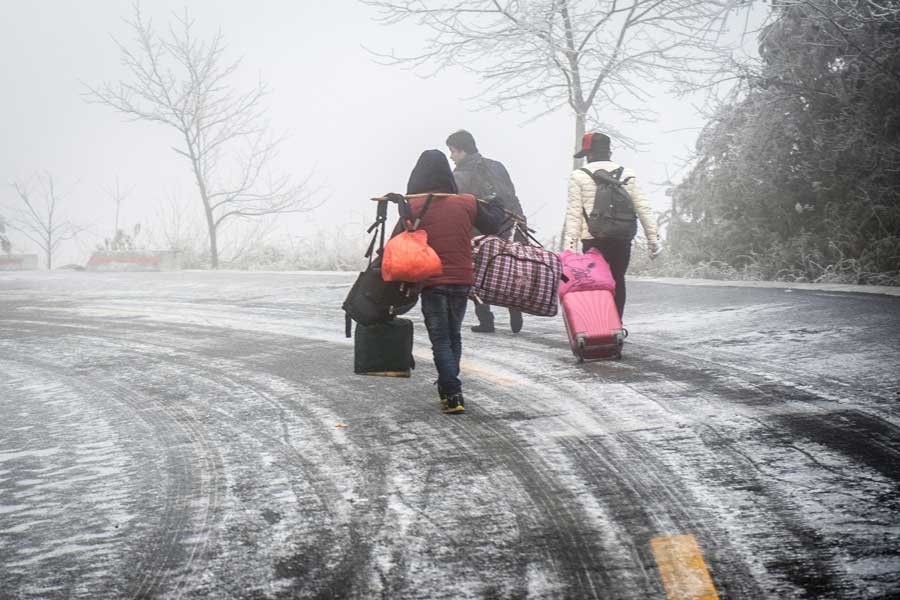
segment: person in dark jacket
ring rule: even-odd
[[[465,130],[460,130],[450,135],[446,141],[451,157],[456,165],[453,173],[459,192],[471,194],[480,199],[489,199],[500,204],[504,209],[516,215],[525,227],[525,216],[508,172],[502,163],[482,156],[479,152],[472,134]],[[495,331],[494,317],[489,304],[475,302],[475,311],[480,324],[471,328],[473,332],[491,333]],[[516,309],[509,308],[510,326],[513,333],[518,333],[523,326],[522,312]],[[517,227],[514,236],[515,241],[524,241],[525,237]],[[486,232],[476,230],[472,233],[476,235]]]
[[[469,290],[474,281],[471,242],[471,231],[474,225],[495,233],[502,223],[498,214],[491,211],[471,194],[459,194],[446,156],[440,150],[426,150],[419,158],[408,179],[407,192],[413,219],[421,214],[429,193],[451,194],[433,199],[419,226],[427,232],[429,244],[441,259],[443,274],[424,280],[420,297],[422,313],[432,346],[434,363],[438,373],[438,391],[441,401],[441,411],[447,414],[463,414],[465,407],[459,373],[462,350],[461,327],[465,315]]]

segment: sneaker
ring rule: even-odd
[[[478,324],[480,325],[470,327],[471,331],[477,333],[492,333],[496,331],[493,325]]]
[[[517,333],[521,331],[523,325],[523,321],[522,312],[518,310],[510,310],[510,325],[512,333]]]
[[[445,414],[459,414],[464,413],[465,409],[464,404],[464,399],[462,393],[456,393],[442,400],[441,412]]]

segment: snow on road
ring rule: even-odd
[[[0,274],[0,589],[13,598],[159,597],[164,598],[664,598],[687,597],[707,579],[722,598],[888,598],[900,594],[900,384],[900,298],[801,290],[682,286],[641,281],[630,286],[625,361],[578,365],[570,354],[560,318],[528,318],[520,335],[503,331],[505,311],[497,310],[501,331],[486,336],[464,332],[465,417],[439,414],[428,341],[415,308],[417,369],[409,380],[353,376],[352,341],[344,338],[341,305],[354,274],[183,272],[118,274],[70,273]],[[676,563],[683,548],[697,548],[703,570],[690,573]],[[661,548],[669,548],[676,566],[660,564]],[[679,569],[687,574],[677,586],[668,576]]]

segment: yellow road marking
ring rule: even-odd
[[[501,375],[489,369],[477,366],[473,363],[463,360],[460,365],[461,371],[469,375],[473,375],[500,385],[515,385],[523,383],[520,379]],[[417,351],[413,353],[417,361],[428,361],[432,360],[431,352]]]
[[[651,539],[651,547],[661,574],[662,580],[669,600],[718,600],[718,596],[696,539],[692,534],[672,536]]]
[[[477,366],[475,364],[462,360],[459,368],[467,374],[471,374],[501,385],[514,385],[522,382],[518,379],[504,376],[488,369]]]

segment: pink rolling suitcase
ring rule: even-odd
[[[607,290],[593,290],[591,291],[571,291],[561,298],[564,319],[572,351],[580,363],[586,360],[611,359],[621,359],[622,349],[627,332],[623,327],[616,308],[613,293]]]

